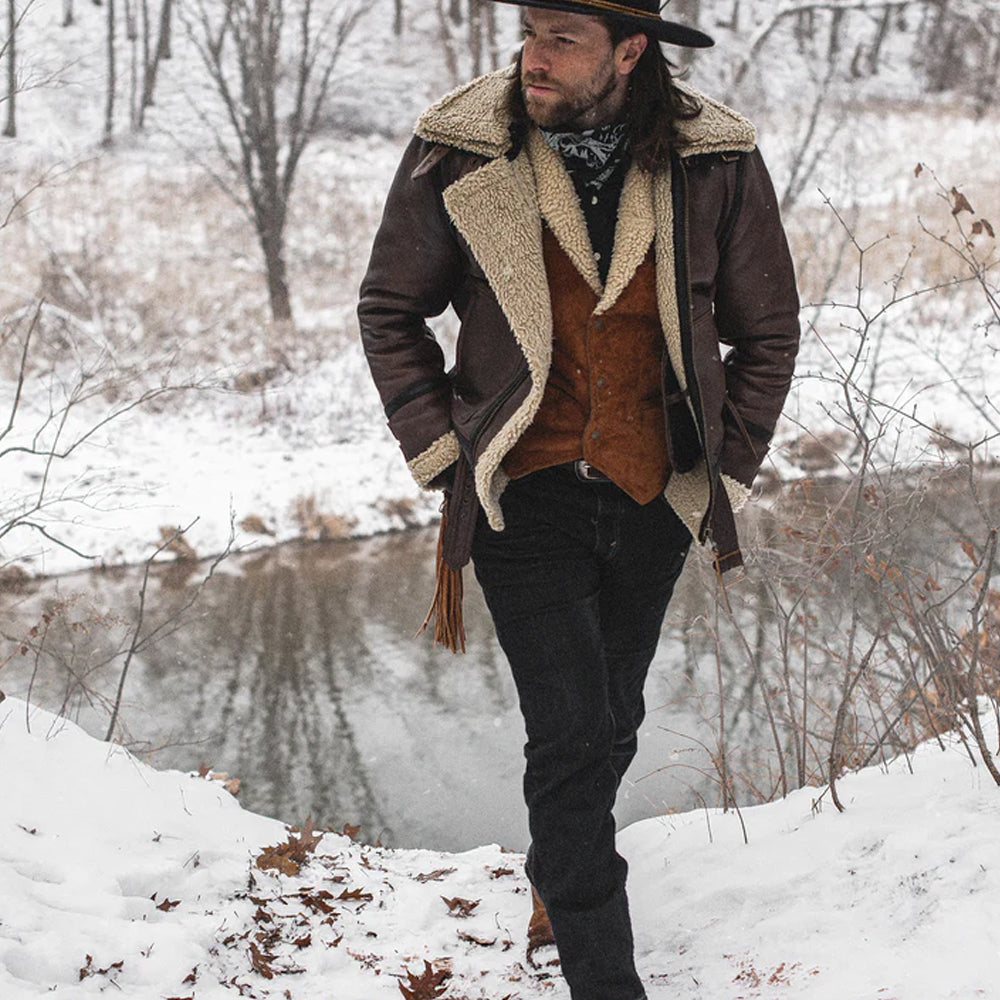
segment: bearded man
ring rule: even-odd
[[[794,274],[773,190],[748,120],[672,79],[660,43],[704,48],[713,41],[697,30],[660,18],[655,0],[548,0],[524,6],[524,41],[515,66],[474,81],[443,98],[420,118],[388,196],[361,293],[359,311],[363,343],[389,424],[419,485],[445,490],[436,602],[437,637],[454,648],[462,643],[459,571],[470,555],[516,684],[527,735],[524,787],[531,839],[526,868],[537,899],[533,929],[546,909],[572,1000],[640,1000],[645,994],[635,967],[624,861],[616,852],[612,808],[644,715],[643,686],[672,592],[692,539],[711,545],[720,573],[741,563],[732,511],[749,496],[789,387],[799,335]],[[454,365],[449,371],[427,321],[451,305],[461,321]]]

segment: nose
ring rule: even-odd
[[[550,67],[550,61],[547,48],[534,37],[530,36],[524,40],[522,52],[522,70],[529,73],[546,73]]]

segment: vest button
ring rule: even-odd
[[[597,319],[593,321],[593,328],[597,331],[602,331],[605,327],[605,323],[603,319]]]
[[[600,429],[595,429],[590,435],[592,440],[596,440],[600,438]]]
[[[607,385],[607,380],[604,376],[600,376],[597,380],[596,384],[598,388],[603,388]]]

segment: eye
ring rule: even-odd
[[[571,38],[564,36],[556,36],[556,41],[561,45],[567,46],[575,44],[575,40]]]

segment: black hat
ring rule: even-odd
[[[497,0],[508,3],[596,16],[601,15],[636,24],[637,29],[645,32],[663,42],[686,47],[702,48],[714,45],[714,40],[703,32],[674,22],[663,20],[659,14],[660,4],[655,0],[628,0],[620,3],[613,0]]]

